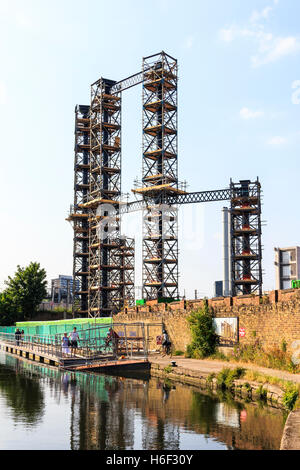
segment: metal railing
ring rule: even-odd
[[[44,336],[40,335],[18,335],[11,333],[0,333],[0,341],[11,346],[16,346],[24,349],[24,351],[38,355],[43,355],[58,360],[75,358],[89,360],[94,359],[117,359],[121,357],[126,359],[137,358],[147,358],[148,354],[148,350],[145,335],[145,328],[143,323],[136,323],[129,325],[120,323],[114,324],[113,330],[107,331],[112,325],[101,325],[83,330],[78,330],[79,339],[76,346],[71,343],[63,344],[63,340],[64,334],[48,335]]]

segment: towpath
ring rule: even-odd
[[[203,360],[191,359],[178,356],[167,356],[163,357],[158,354],[151,354],[149,357],[149,362],[156,363],[164,367],[168,366],[174,360],[179,368],[180,367],[201,372],[205,375],[213,373],[217,374],[219,372],[224,368],[231,368],[242,367],[249,370],[257,371],[257,372],[284,380],[300,384],[300,374],[293,374],[285,371],[263,367],[249,363],[231,362],[207,359]]]

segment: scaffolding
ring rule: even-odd
[[[84,206],[88,199],[89,186],[90,182],[90,158],[89,154],[90,146],[90,121],[89,117],[90,107],[85,105],[78,105],[75,109],[75,145],[74,149],[75,153],[74,164],[74,204],[71,208],[68,220],[73,222],[74,237],[73,240],[73,316],[79,316],[87,315],[88,311],[88,246],[89,234],[88,213]]]
[[[231,182],[230,186],[232,194],[231,199],[231,257],[232,295],[247,295],[257,293],[262,296],[262,255],[261,232],[261,186],[259,180],[255,181],[245,180],[236,183]]]
[[[143,85],[143,146],[142,187],[132,190],[150,203],[143,213],[143,295],[144,299],[169,298],[178,299],[178,234],[177,205],[167,205],[167,196],[182,193],[178,186],[177,141],[177,60],[163,52],[143,59],[144,80]]]
[[[91,86],[91,106],[77,106],[75,112],[75,157],[74,180],[74,206],[72,206],[68,220],[73,223],[74,235],[73,267],[74,289],[73,316],[105,317],[119,311],[126,305],[134,305],[134,240],[121,236],[119,209],[121,194],[121,97],[110,93],[111,88],[116,82],[102,78]]]
[[[121,235],[121,214],[139,210],[143,210],[143,299],[178,299],[178,209],[180,205],[216,201],[231,201],[231,263],[232,295],[262,293],[261,199],[261,189],[259,181],[253,182],[246,180],[236,184],[231,181],[230,188],[188,193],[184,184],[178,182],[178,146],[177,93],[178,71],[177,60],[163,52],[144,58],[141,71],[118,82],[101,78],[91,85],[91,106],[77,106],[75,132],[75,168],[74,205],[68,220],[73,221],[74,233],[74,294],[73,315],[96,317],[110,316],[119,311],[125,306],[134,304],[134,240]],[[143,114],[142,179],[132,191],[141,198],[126,204],[122,202],[121,183],[121,92],[142,83]]]

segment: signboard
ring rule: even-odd
[[[220,339],[220,345],[231,346],[237,343],[238,339],[238,317],[231,318],[233,317],[227,317],[225,318],[214,318],[214,324],[216,332]]]
[[[240,328],[239,331],[239,336],[241,337],[245,337],[246,333],[245,328]]]

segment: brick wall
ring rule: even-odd
[[[191,341],[191,336],[187,318],[191,311],[202,307],[206,301],[212,309],[215,317],[238,317],[239,328],[244,328],[246,333],[244,338],[240,338],[240,344],[254,343],[258,339],[266,350],[275,347],[280,347],[283,340],[287,341],[287,348],[290,353],[293,341],[300,340],[300,289],[295,289],[283,291],[273,291],[268,295],[262,297],[256,296],[242,296],[231,298],[218,298],[206,300],[184,301],[167,304],[159,304],[155,303],[141,307],[128,308],[114,317],[114,321],[127,322],[141,321],[149,324],[159,322],[165,325],[175,349],[185,351],[186,347]],[[152,334],[153,338],[162,330],[158,327]]]

